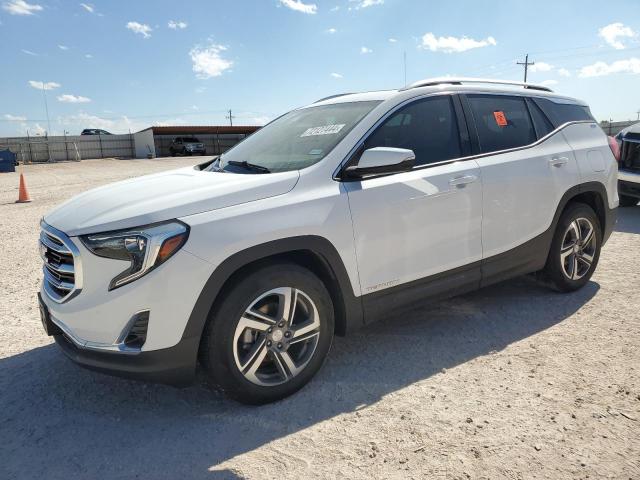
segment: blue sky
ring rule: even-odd
[[[522,67],[514,64],[528,52],[536,64],[530,73],[530,82],[546,82],[556,91],[587,100],[598,119],[636,119],[640,105],[640,13],[637,0],[527,1],[327,0],[220,0],[175,2],[167,0],[93,0],[82,3],[70,0],[0,0],[0,136],[42,133],[48,128],[41,87],[45,84],[52,134],[78,134],[82,128],[104,128],[115,133],[138,130],[153,124],[228,124],[224,111],[233,109],[234,124],[260,124],[290,109],[338,92],[398,88],[404,84],[403,56],[406,51],[408,82],[432,76],[455,75],[522,79]]]

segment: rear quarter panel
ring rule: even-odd
[[[604,184],[607,191],[608,201],[608,207],[612,209],[618,207],[617,178],[617,163],[609,146],[607,136],[597,124],[592,122],[570,124],[562,129],[562,133],[574,152],[578,167],[580,178],[580,183],[597,182]]]

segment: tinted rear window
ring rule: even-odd
[[[555,129],[556,128],[566,123],[576,121],[595,121],[588,107],[575,104],[564,104],[554,102],[548,99],[540,98],[533,98],[534,102],[538,105],[554,125]]]
[[[473,114],[477,129],[481,152],[486,153],[526,146],[536,141],[536,134],[524,98],[498,95],[467,95]]]
[[[555,129],[550,121],[538,106],[532,101],[528,101],[527,103],[536,131],[537,135],[539,139],[545,136]]]

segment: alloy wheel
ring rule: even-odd
[[[321,325],[317,307],[308,295],[301,290],[290,287],[282,287],[267,291],[252,301],[239,320],[233,338],[233,353],[236,366],[248,381],[261,386],[272,386],[286,383],[302,372],[313,356],[318,344]]]
[[[595,234],[595,230],[590,220],[581,217],[576,219],[570,224],[565,232],[561,246],[560,259],[563,272],[566,277],[572,280],[578,280],[584,277],[591,269],[595,256],[597,244],[597,238]]]

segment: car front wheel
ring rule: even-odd
[[[221,387],[231,397],[241,402],[251,404],[262,404],[278,400],[293,394],[305,385],[321,367],[330,349],[334,327],[333,305],[330,296],[321,280],[311,272],[295,264],[279,264],[258,269],[240,279],[227,291],[223,292],[223,301],[215,308],[203,335],[201,347],[201,359],[213,382]]]

